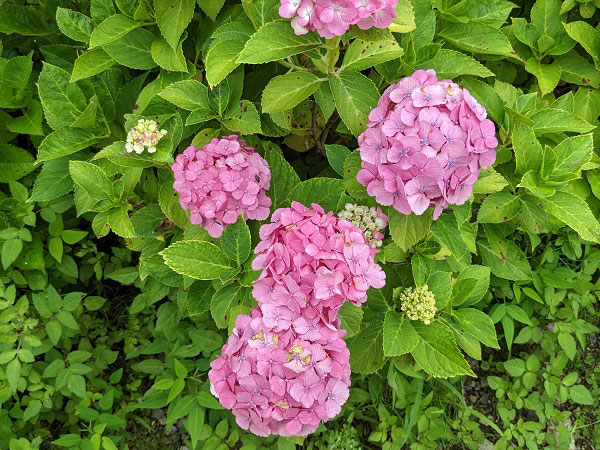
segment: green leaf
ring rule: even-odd
[[[389,227],[390,233],[395,244],[404,251],[408,250],[428,235],[432,221],[432,210],[428,210],[425,214],[418,216],[414,214],[405,215],[397,211],[392,207],[389,210]]]
[[[21,364],[19,360],[15,358],[6,366],[5,371],[6,381],[7,379],[10,389],[16,394],[21,372]]]
[[[416,29],[415,19],[415,15],[410,0],[399,0],[397,5],[395,9],[396,17],[392,20],[392,24],[388,27],[390,31],[396,33],[408,33]]]
[[[486,346],[499,349],[499,347],[493,322],[489,316],[478,309],[470,308],[461,308],[453,312],[453,318],[463,329],[469,333]]]
[[[244,262],[245,262],[250,254],[251,248],[251,240],[250,231],[242,215],[240,216],[236,223],[226,226],[220,239],[221,247],[227,256],[236,262],[239,267]]]
[[[228,313],[231,307],[234,306],[234,302],[241,298],[240,293],[242,286],[238,283],[232,283],[216,291],[211,300],[211,304],[210,308],[213,319],[219,328],[226,328],[229,321]]]
[[[404,52],[401,46],[394,40],[390,40],[370,42],[357,39],[351,43],[345,52],[340,71],[360,71],[388,61],[400,58]]]
[[[10,34],[15,33],[25,36],[42,36],[51,34],[54,30],[48,17],[45,7],[39,6],[24,6],[9,4],[3,4],[0,10],[0,33]]]
[[[62,327],[60,323],[56,319],[52,319],[46,323],[45,329],[52,344],[56,346],[62,334]]]
[[[80,55],[75,62],[70,81],[73,82],[94,76],[106,70],[115,64],[115,60],[111,57],[101,48],[95,48]]]
[[[93,22],[89,17],[79,12],[69,9],[59,7],[56,11],[56,21],[59,28],[62,33],[73,40],[87,43],[90,39],[93,27]]]
[[[452,278],[450,272],[437,271],[431,273],[427,280],[428,289],[433,293],[435,297],[436,309],[439,311],[443,310],[451,298],[452,292]]]
[[[48,242],[48,248],[50,255],[60,263],[62,261],[63,249],[63,242],[61,238],[57,237],[52,237]]]
[[[354,151],[349,153],[343,162],[343,180],[344,186],[349,195],[356,199],[366,199],[370,197],[367,192],[365,186],[361,185],[357,180],[357,174],[361,169],[361,162],[362,162],[359,151]]]
[[[560,332],[558,335],[558,341],[560,346],[565,352],[565,353],[569,359],[573,360],[577,353],[577,348],[576,343],[574,337],[570,333]]]
[[[69,172],[69,158],[63,157],[49,161],[44,163],[41,171],[36,178],[31,195],[31,200],[38,202],[51,200],[66,194],[73,190],[73,182]],[[0,159],[2,158],[1,145],[0,147]],[[3,166],[0,163],[0,168]]]
[[[84,377],[82,375],[70,374],[67,380],[67,386],[69,390],[79,397],[86,398],[86,385]]]
[[[53,441],[51,443],[58,446],[65,447],[71,447],[79,445],[82,440],[79,434],[63,434],[60,438]]]
[[[490,70],[473,58],[463,53],[447,49],[441,48],[433,58],[416,66],[417,69],[434,69],[440,79],[445,78],[453,79],[461,75],[469,75],[481,77],[490,77],[495,75]]]
[[[576,385],[569,388],[569,395],[572,401],[582,405],[593,405],[594,401],[593,397],[589,391],[585,386],[581,385]]]
[[[211,87],[218,85],[221,81],[239,65],[238,57],[244,48],[245,41],[241,40],[222,40],[215,43],[208,52],[205,59],[206,77],[208,82]]]
[[[110,16],[115,15],[116,11],[112,0],[91,0],[90,5],[90,14],[92,18],[96,23],[100,23]]]
[[[470,256],[461,234],[455,217],[447,214],[443,214],[431,225],[431,231],[434,238],[441,244],[448,248],[452,254],[452,258],[448,261],[454,261],[459,265],[461,269],[467,266],[470,262]]]
[[[285,75],[277,76],[271,79],[263,91],[262,100],[262,111],[268,113],[290,110],[315,92],[319,87],[322,82],[315,74],[307,72],[292,72]]]
[[[25,106],[30,96],[31,89],[28,82],[32,71],[32,51],[28,55],[14,57],[7,60],[0,58],[0,107],[7,108],[15,108]]]
[[[354,336],[360,332],[363,315],[363,310],[349,302],[345,302],[342,306],[338,311],[338,316],[341,321],[341,328],[347,331],[346,339]]]
[[[559,182],[568,181],[572,179],[576,179],[580,177],[582,167],[591,160],[593,153],[593,134],[570,137],[560,142],[552,151],[556,159],[556,163],[549,177],[551,181]]]
[[[331,89],[335,102],[337,110],[343,122],[354,135],[358,136],[366,129],[368,121],[368,116],[371,110],[376,107],[380,95],[376,87],[370,79],[359,73],[351,72],[347,73],[343,72],[335,75],[329,81]]]
[[[182,48],[183,41],[181,41],[175,49],[171,48],[165,39],[161,37],[162,38],[157,38],[152,42],[151,51],[152,58],[156,64],[157,64],[162,68],[169,71],[180,72],[187,72],[187,64]]]
[[[51,160],[77,152],[90,146],[97,142],[101,136],[94,132],[82,129],[72,128],[65,128],[55,131],[48,135],[40,145],[38,149],[38,162]]]
[[[344,188],[342,180],[330,178],[315,177],[302,182],[294,186],[288,194],[289,201],[297,201],[310,208],[312,203],[317,203],[324,209],[326,213],[330,211],[336,211],[339,199],[344,191]]]
[[[38,81],[38,88],[39,94],[48,124],[54,129],[57,130],[68,126],[76,120],[85,109],[87,105],[87,101],[81,89],[74,83],[70,82],[70,77],[69,73],[58,67],[45,62]]]
[[[103,45],[103,49],[116,61],[120,64],[133,69],[148,70],[157,66],[152,57],[151,47],[155,37],[152,33],[142,28],[135,28],[117,40],[111,42]]]
[[[600,224],[585,201],[570,193],[560,191],[549,197],[539,199],[544,210],[575,230],[583,239],[594,242],[600,242]]]
[[[441,30],[439,35],[461,49],[471,52],[492,55],[498,55],[517,58],[517,54],[514,51],[507,37],[499,30],[489,25],[473,22],[465,23],[447,23]]]
[[[189,432],[193,447],[195,448],[200,439],[200,438],[204,424],[205,416],[204,409],[197,405],[194,409],[192,409],[187,419],[184,423],[188,432]]]
[[[348,148],[342,145],[334,144],[325,144],[326,154],[327,158],[330,165],[339,175],[344,176],[344,162],[346,158],[351,152]]]
[[[516,173],[521,175],[531,170],[535,171],[539,171],[542,165],[543,157],[543,150],[535,135],[533,129],[521,124],[517,124],[513,132],[513,148],[515,153],[516,165]]]
[[[580,21],[568,23],[563,24],[565,30],[570,37],[577,42],[592,56],[597,67],[600,65],[600,32],[586,22]]]
[[[558,0],[537,0],[531,10],[531,21],[540,36],[546,36],[550,37],[553,43],[551,47],[546,51],[550,55],[559,55],[565,53],[571,49],[575,44],[564,31],[561,23],[567,18],[560,15],[561,2]],[[540,48],[541,53],[545,51]]]
[[[208,88],[203,84],[196,80],[184,80],[169,85],[158,94],[162,98],[174,104],[178,107],[189,111],[193,111],[199,109],[211,109],[208,100]]]
[[[547,108],[539,111],[532,115],[533,127],[536,135],[541,135],[549,133],[567,132],[586,133],[592,131],[595,127],[574,114],[560,109]]]
[[[531,269],[528,261],[523,253],[516,244],[510,241],[504,241],[503,250],[499,250],[488,242],[478,241],[477,245],[484,264],[489,267],[493,274],[501,278],[512,280],[531,280]]]
[[[429,325],[425,325],[415,320],[412,324],[419,338],[419,342],[411,352],[412,355],[422,368],[429,374],[435,377],[440,377],[445,378],[460,375],[466,375],[475,376],[462,354],[456,345],[454,337],[450,329],[438,321],[434,321]]]
[[[77,322],[74,318],[72,314],[68,311],[62,310],[63,311],[59,311],[56,317],[61,324],[66,327],[75,330],[79,330],[79,326]]]
[[[277,20],[264,25],[255,33],[252,36],[245,45],[238,58],[237,63],[260,64],[281,59],[301,53],[305,52],[321,45],[322,42],[317,33],[309,33],[299,36],[294,33],[293,29],[290,25],[289,21]]]
[[[21,178],[34,170],[33,162],[34,160],[30,153],[23,149],[9,144],[0,144],[0,182],[7,183]]]
[[[469,306],[478,302],[487,293],[490,280],[490,270],[488,267],[476,265],[472,265],[462,270],[457,278],[457,283],[455,284],[455,288],[459,288],[462,286],[458,283],[467,282],[473,287],[465,293],[461,292],[460,295],[465,299],[458,302],[455,302],[456,295],[453,299],[453,306],[463,305],[464,306]],[[471,284],[472,280],[476,283]]]
[[[296,185],[300,184],[300,179],[292,167],[283,156],[282,152],[276,145],[269,142],[264,144],[264,157],[270,168],[272,177],[270,187],[266,194],[272,201],[272,208],[275,209],[284,206],[290,192]]]
[[[589,86],[595,89],[600,88],[600,74],[593,65],[589,63],[587,59],[573,52],[566,53],[568,54],[555,57],[555,62],[560,66],[561,72],[561,79],[569,83],[585,86]]]
[[[130,205],[126,204],[115,208],[110,211],[109,218],[109,224],[113,232],[118,235],[124,238],[130,239],[136,236],[134,228],[128,214],[128,210],[130,209]]]
[[[23,243],[20,239],[16,238],[5,240],[2,246],[2,256],[1,254],[2,265],[5,270],[15,261],[20,254],[23,248]]]
[[[211,243],[202,241],[189,240],[187,241],[178,241],[160,252],[168,266],[176,272],[200,280],[210,280],[218,278],[221,273],[226,270],[231,268],[228,260],[224,253],[215,245]]]
[[[385,356],[399,356],[411,352],[416,347],[419,342],[419,337],[407,316],[394,311],[388,311],[385,317],[383,328],[383,348]]]
[[[86,192],[90,196],[94,199],[99,200],[110,198],[113,194],[113,185],[112,183],[102,169],[94,164],[83,161],[71,161],[69,165],[69,170],[74,182]]]
[[[521,206],[519,198],[507,192],[497,192],[486,197],[480,207],[477,219],[478,223],[501,223],[506,222],[516,216],[520,210]]]
[[[40,103],[35,100],[30,100],[27,105],[27,109],[23,111],[23,116],[13,118],[8,122],[6,124],[7,129],[13,132],[21,134],[39,135],[43,135],[42,124],[43,115]]]
[[[383,322],[380,320],[372,320],[368,326],[357,335],[351,338],[346,342],[350,351],[350,363],[352,371],[363,374],[370,374],[375,372],[384,364],[385,360],[383,352]]]
[[[561,69],[559,65],[555,63],[551,64],[541,64],[536,58],[530,58],[525,65],[525,69],[536,77],[538,82],[539,88],[542,95],[552,92],[556,88],[561,76]]]
[[[487,194],[497,192],[501,190],[508,185],[508,181],[501,175],[493,170],[492,168],[488,168],[488,169],[481,171],[477,180],[473,188],[473,194]]]
[[[183,32],[192,19],[196,2],[193,0],[154,0],[154,7],[156,18],[156,22],[162,34],[169,45],[174,49],[177,47],[180,38]]]
[[[241,101],[230,106],[225,113],[225,117],[221,121],[222,124],[230,130],[244,135],[248,135],[262,132],[259,113],[253,103],[247,100],[241,100]]]
[[[222,8],[226,0],[199,0],[198,2],[200,7],[212,21],[215,21],[217,16],[219,12]]]
[[[89,45],[90,49],[110,43],[118,40],[137,27],[141,24],[124,15],[120,14],[115,14],[102,21],[92,32]]]

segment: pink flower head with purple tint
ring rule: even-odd
[[[359,307],[365,300],[368,288],[382,288],[385,284],[385,273],[374,259],[377,249],[373,239],[367,239],[367,232],[350,221],[327,213],[316,203],[310,209],[294,201],[290,208],[282,208],[273,212],[271,223],[261,226],[259,233],[261,241],[256,247],[253,269],[263,271],[254,285],[253,294],[259,305],[248,315],[238,315],[236,325],[218,358],[212,362],[209,373],[210,389],[224,408],[231,409],[239,426],[259,436],[301,436],[313,433],[321,422],[325,422],[337,415],[348,398],[350,382],[349,352],[343,339],[346,334],[337,315],[339,308],[348,300]],[[350,205],[354,215],[369,213],[374,238],[381,239],[384,234],[377,232],[387,224],[387,218],[379,208],[367,208]]]
[[[460,205],[468,200],[481,169],[485,169],[495,162],[497,142],[495,124],[487,118],[486,109],[466,90],[449,80],[439,81],[434,70],[418,70],[409,77],[404,78],[386,90],[369,116],[368,128],[358,138],[362,169],[357,174],[357,181],[367,188],[367,193],[383,206],[392,206],[403,214],[423,214],[429,207],[434,208],[434,220],[450,204]]]
[[[279,15],[284,18],[292,19],[291,25],[297,35],[305,34],[310,31],[317,31],[319,35],[327,39],[344,35],[353,24],[364,30],[375,28],[383,29],[388,28],[396,16],[395,9],[399,0],[280,0]]]
[[[270,187],[271,174],[267,162],[242,140],[233,135],[220,139],[214,138],[200,150],[190,146],[181,154],[177,156],[172,167],[175,179],[173,187],[179,194],[179,200],[182,208],[190,211],[190,222],[205,228],[212,238],[220,237],[225,226],[236,222],[241,213],[245,219],[262,220],[268,218],[271,199],[264,194]]]

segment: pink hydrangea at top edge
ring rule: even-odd
[[[358,142],[362,161],[362,168],[357,175],[358,182],[367,187],[367,192],[381,205],[392,206],[398,211],[406,215],[413,213],[420,215],[429,207],[435,206],[433,217],[437,219],[444,208],[451,204],[460,205],[466,202],[470,196],[480,170],[491,166],[495,161],[498,142],[495,136],[495,124],[487,118],[486,109],[476,101],[467,90],[448,80],[439,81],[434,70],[418,70],[411,75],[388,87],[380,99],[376,108],[371,111],[367,130],[359,136]]]
[[[267,318],[271,316],[261,312],[260,308],[254,308],[250,315],[239,315],[236,320],[236,326],[222,350],[222,355],[212,362],[209,376],[212,392],[224,408],[231,409],[239,426],[259,436],[279,435],[284,436],[312,434],[320,423],[336,416],[349,396],[350,376],[349,352],[343,339],[345,331],[325,326],[316,315],[293,313],[288,317],[285,326],[275,326]]]
[[[271,173],[267,162],[242,140],[234,135],[219,139],[214,138],[200,150],[192,146],[176,157],[172,170],[175,177],[174,188],[180,195],[179,201],[183,209],[190,210],[190,222],[204,227],[213,238],[220,237],[225,226],[236,222],[239,214],[243,214],[245,219],[262,220],[268,218],[271,201],[264,192],[270,188]]]
[[[253,269],[263,271],[254,285],[253,294],[266,316],[266,308],[276,307],[288,314],[298,314],[311,307],[326,325],[335,322],[338,310],[346,300],[358,306],[367,300],[366,292],[370,287],[379,288],[385,286],[385,274],[379,265],[375,263],[374,256],[378,251],[366,241],[364,233],[350,222],[337,218],[330,212],[326,214],[320,206],[314,203],[310,209],[297,202],[293,202],[290,208],[279,209],[273,213],[270,224],[263,225],[260,229],[261,242],[255,248],[256,257],[252,263]]]
[[[344,35],[351,25],[357,25],[360,29],[365,30],[375,27],[382,29],[386,28],[392,23],[392,19],[396,17],[395,9],[399,0],[281,0],[279,11],[280,16],[284,18],[292,18],[291,25],[297,35],[305,34],[309,31],[317,31],[319,35],[327,39]]]

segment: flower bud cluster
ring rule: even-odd
[[[352,25],[356,25],[364,31],[374,27],[382,29],[389,27],[396,15],[395,9],[399,0],[281,0],[281,5],[279,9],[279,15],[284,18],[292,18],[291,25],[297,35],[305,34],[309,31],[317,31],[319,35],[327,39],[344,35]]]
[[[274,212],[270,223],[261,227],[253,268],[262,271],[254,286],[253,295],[259,303],[250,316],[239,315],[235,327],[219,357],[211,363],[209,375],[211,390],[223,407],[232,410],[239,426],[261,436],[274,434],[283,436],[311,434],[320,424],[336,416],[349,396],[350,377],[349,352],[343,339],[346,334],[337,315],[338,310],[346,300],[358,305],[366,300],[366,292],[369,287],[381,288],[385,283],[385,274],[373,260],[377,250],[368,244],[361,230],[348,221],[339,219],[314,203],[310,209],[294,201],[290,208],[282,208]]]
[[[160,130],[156,120],[140,119],[135,127],[132,127],[128,134],[126,144],[126,152],[130,153],[134,152],[140,155],[146,149],[148,153],[152,153],[156,152],[156,146],[159,140],[167,134],[167,130]]]
[[[384,235],[380,232],[387,226],[387,217],[380,208],[361,206],[351,203],[347,203],[344,210],[338,213],[338,217],[351,222],[356,227],[360,228],[363,232],[368,243],[373,247],[381,247]]]
[[[421,215],[430,207],[435,206],[433,217],[437,219],[445,207],[451,204],[460,205],[466,202],[470,196],[480,171],[492,165],[495,161],[498,142],[495,136],[495,125],[487,116],[486,109],[475,100],[467,90],[448,80],[438,81],[434,70],[418,70],[411,75],[390,86],[383,94],[376,108],[371,111],[367,130],[358,139],[362,164],[356,178],[381,205],[392,206],[400,213]]]
[[[429,289],[427,284],[420,287],[410,287],[406,289],[400,294],[399,298],[401,302],[401,310],[406,313],[409,319],[414,320],[420,320],[427,325],[434,319],[436,312],[435,296]]]
[[[271,172],[266,161],[242,140],[234,135],[220,139],[214,138],[200,150],[190,145],[182,154],[177,156],[172,168],[175,179],[173,187],[180,195],[179,200],[183,209],[190,210],[190,222],[204,227],[212,238],[220,237],[226,225],[235,223],[239,215],[243,213],[244,219],[263,220],[268,217],[271,200],[265,193],[270,187]]]

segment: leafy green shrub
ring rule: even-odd
[[[343,37],[326,40],[314,32],[296,36],[288,20],[279,18],[277,0],[109,0],[38,2],[11,0],[0,5],[0,449],[75,448],[83,450],[141,448],[404,448],[559,448],[600,446],[598,308],[600,253],[600,155],[598,151],[600,104],[600,38],[598,1],[527,0],[518,6],[505,0],[400,0],[390,29],[365,31],[353,26]],[[238,133],[269,163],[271,212],[295,200],[339,213],[347,202],[375,207],[375,200],[356,179],[361,162],[356,138],[365,130],[370,112],[387,86],[419,69],[432,69],[470,91],[496,125],[499,144],[495,165],[481,172],[468,203],[452,206],[435,221],[430,213],[407,216],[385,206],[389,222],[377,261],[386,270],[386,287],[370,291],[362,309],[347,303],[340,311],[353,373],[350,397],[339,416],[306,438],[260,438],[241,428],[211,393],[207,373],[239,316],[256,305],[251,287],[260,274],[251,268],[261,222],[239,220],[215,240],[180,207],[170,164],[189,145],[201,148],[213,138]],[[127,133],[141,120],[153,120],[164,133],[153,152],[126,152]],[[419,315],[421,304],[435,315]]]

